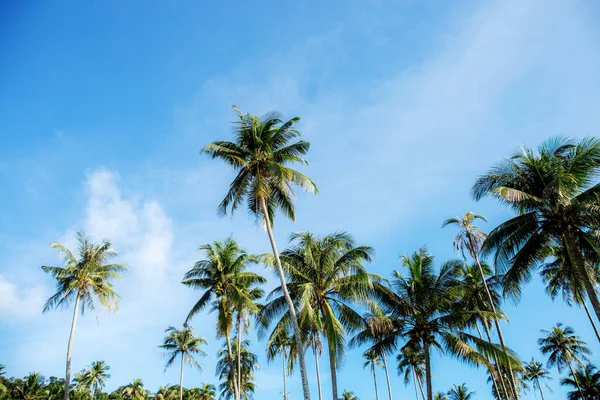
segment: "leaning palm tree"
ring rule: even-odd
[[[570,386],[576,390],[567,393],[567,400],[595,400],[600,398],[600,373],[595,366],[588,364],[583,367],[578,368],[575,372],[568,377],[561,380],[561,385],[566,386]]]
[[[79,259],[66,247],[59,243],[52,243],[50,247],[58,249],[65,267],[42,266],[43,270],[53,276],[57,281],[57,292],[47,300],[43,309],[44,313],[52,309],[67,307],[74,300],[74,309],[67,350],[65,386],[65,400],[69,398],[71,355],[74,334],[79,311],[83,315],[86,309],[96,310],[96,301],[103,307],[109,310],[117,310],[119,295],[115,292],[111,280],[121,278],[120,272],[126,270],[125,265],[108,262],[118,254],[112,247],[110,242],[106,241],[99,243],[94,243],[84,233],[78,232],[77,235],[79,255]]]
[[[369,274],[363,264],[371,260],[373,249],[367,246],[356,246],[351,234],[340,232],[321,237],[308,232],[302,232],[291,235],[291,246],[282,252],[281,258],[288,280],[289,292],[298,309],[300,325],[304,332],[319,330],[326,340],[329,356],[332,390],[332,398],[338,398],[336,370],[344,356],[346,333],[360,329],[362,322],[361,316],[352,306],[366,305],[370,300],[369,294],[373,289],[373,283],[381,280],[377,275]],[[261,319],[268,321],[280,318],[277,325],[289,323],[290,315],[286,310],[286,299],[282,295],[283,287],[277,287],[267,298],[268,302],[262,311]]]
[[[581,340],[576,336],[573,328],[569,326],[563,327],[563,323],[559,323],[550,330],[541,330],[544,336],[538,340],[540,350],[544,355],[548,355],[547,367],[550,368],[556,366],[560,373],[566,365],[569,369],[571,374],[577,384],[577,377],[572,364],[574,360],[583,366],[583,360],[587,360],[587,358],[591,353],[587,346],[586,342]]]
[[[283,399],[288,400],[287,385],[287,376],[292,373],[297,354],[295,345],[296,345],[294,338],[289,333],[286,329],[273,332],[267,343],[266,355],[269,362],[275,359],[276,356],[281,356],[282,360],[283,388]]]
[[[565,248],[583,283],[597,317],[600,318],[600,304],[595,287],[595,279],[588,274],[585,259],[591,255],[597,255],[600,248],[600,238],[597,234],[597,229],[600,224],[600,184],[596,181],[600,170],[600,139],[586,138],[576,142],[560,137],[544,141],[536,151],[526,147],[492,168],[489,172],[478,179],[471,190],[476,201],[488,195],[511,207],[519,215],[501,224],[490,232],[482,247],[482,255],[494,254],[494,263],[501,273],[505,272],[505,290],[518,292],[521,283],[530,279],[532,270],[542,262],[546,256],[545,247],[558,244]]]
[[[395,318],[401,319],[404,327],[400,334],[408,338],[406,346],[422,347],[425,360],[427,400],[433,400],[431,357],[431,347],[442,349],[462,361],[474,365],[489,365],[488,357],[492,357],[504,365],[513,368],[520,368],[520,362],[511,351],[486,341],[463,330],[464,320],[470,312],[456,307],[463,289],[456,275],[462,264],[459,260],[450,261],[443,264],[438,273],[435,273],[433,257],[423,248],[409,256],[402,256],[402,263],[408,270],[408,275],[404,276],[395,270],[391,289],[381,285],[376,292],[385,311]]]
[[[525,371],[524,376],[524,380],[532,382],[533,390],[537,389],[539,392],[542,400],[544,400],[544,396],[540,380],[551,380],[550,372],[543,367],[542,363],[536,361],[532,359],[529,363],[524,364]],[[546,384],[547,387],[550,391],[550,387]]]
[[[301,134],[292,127],[299,120],[298,116],[284,123],[277,114],[270,114],[262,118],[243,113],[234,106],[238,119],[235,124],[234,141],[217,141],[207,145],[203,150],[213,158],[219,158],[223,160],[237,171],[237,175],[230,185],[229,191],[217,209],[223,215],[229,210],[232,214],[245,200],[250,212],[260,219],[267,231],[285,299],[288,306],[297,347],[303,349],[301,334],[293,301],[288,292],[284,273],[272,229],[275,212],[278,208],[289,218],[294,220],[295,216],[293,201],[294,195],[291,185],[297,185],[309,192],[317,193],[317,186],[306,176],[288,166],[295,163],[308,164],[302,157],[309,151],[309,143],[305,141],[291,142]],[[310,400],[310,393],[303,351],[299,351],[299,360],[304,399]]]
[[[164,354],[167,358],[166,368],[172,365],[178,356],[181,356],[179,395],[180,400],[183,398],[183,383],[184,365],[186,361],[191,367],[195,367],[201,370],[200,364],[195,360],[194,356],[206,356],[206,354],[200,347],[208,343],[206,339],[195,334],[191,326],[184,326],[182,330],[171,326],[165,330],[166,335],[162,343],[159,347],[164,350]]]
[[[192,269],[185,274],[183,284],[192,288],[204,291],[189,313],[186,322],[210,304],[212,311],[217,311],[217,337],[225,337],[230,360],[234,360],[231,340],[233,325],[233,313],[236,306],[253,305],[253,300],[249,298],[246,288],[265,282],[264,278],[257,274],[246,270],[250,265],[256,263],[258,259],[241,248],[233,238],[229,237],[223,241],[215,241],[211,244],[202,245],[199,249],[204,252],[205,258],[197,262]],[[237,388],[237,381],[233,380],[233,393],[236,400],[240,398]],[[235,374],[235,369],[232,365],[231,371]]]
[[[412,378],[415,394],[416,400],[419,400],[419,393],[417,390],[418,388],[423,399],[425,396],[422,383],[425,376],[425,358],[422,349],[415,346],[405,346],[397,356],[397,363],[398,361],[397,370],[399,376],[404,376],[404,382],[407,386]]]
[[[382,366],[379,354],[372,350],[363,354],[363,358],[366,360],[363,364],[363,368],[369,367],[373,376],[374,385],[375,393],[375,399],[377,400],[379,399],[376,375],[376,367]]]
[[[128,400],[145,400],[148,394],[148,390],[144,389],[144,385],[141,379],[135,379],[134,381],[123,388],[121,393],[124,398]]]
[[[553,300],[560,294],[566,304],[570,306],[574,303],[583,307],[595,333],[597,339],[600,343],[600,334],[586,304],[586,300],[587,296],[583,282],[579,277],[579,273],[571,261],[566,248],[562,246],[550,246],[547,253],[554,259],[541,265],[540,273],[546,284],[546,291]],[[586,260],[586,267],[589,275],[593,277],[595,281],[599,281],[600,271],[598,267],[598,260],[589,257]]]
[[[460,385],[453,385],[453,386],[448,393],[449,400],[471,400],[475,396],[475,392],[470,391],[464,383]]]

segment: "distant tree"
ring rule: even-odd
[[[568,377],[561,380],[561,385],[570,386],[575,389],[575,390],[568,393],[568,400],[595,400],[600,399],[600,373],[595,366],[588,364],[586,366],[578,368],[575,372]]]
[[[237,351],[238,342],[234,340],[234,357],[237,357],[237,353],[241,355],[240,366],[241,364],[241,398],[244,400],[251,400],[255,391],[254,372],[259,367],[258,362],[258,357],[249,350],[249,341],[245,340],[241,342],[242,348],[240,352]],[[234,375],[230,369],[232,365],[237,366],[237,359],[232,364],[228,359],[229,355],[226,348],[222,348],[218,353],[218,359],[216,367],[216,371],[218,378],[223,382],[219,385],[220,393],[220,398],[227,400],[231,400],[234,396],[233,387]]]
[[[397,356],[398,367],[397,367],[398,375],[403,376],[405,385],[409,385],[408,384],[412,378],[416,400],[419,399],[417,388],[419,389],[422,397],[424,398],[425,394],[423,390],[423,381],[425,377],[425,357],[421,348],[415,345],[405,346]]]
[[[345,390],[343,393],[341,398],[339,399],[342,400],[361,400],[356,396],[355,396],[353,392]]]
[[[544,396],[540,380],[551,380],[550,372],[543,367],[542,363],[535,361],[532,359],[529,363],[525,363],[524,366],[525,369],[524,380],[532,382],[533,388],[538,390],[540,394],[542,400],[544,400]],[[546,383],[546,387],[550,390],[550,387]]]
[[[148,395],[148,390],[144,389],[143,383],[141,379],[135,379],[134,381],[123,388],[121,393],[125,400],[145,400]]]
[[[470,392],[467,387],[464,383],[460,385],[454,385],[448,393],[449,400],[471,400],[475,396],[475,392]]]

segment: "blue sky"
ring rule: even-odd
[[[318,196],[298,195],[296,223],[278,219],[275,234],[282,249],[292,231],[311,230],[321,234],[349,230],[360,244],[375,246],[376,258],[369,269],[385,276],[398,267],[398,257],[426,244],[440,262],[456,256],[452,248],[453,230],[439,228],[443,219],[472,210],[488,216],[487,231],[511,214],[493,201],[472,202],[468,192],[476,176],[523,144],[534,146],[551,135],[597,136],[600,116],[600,36],[598,4],[590,1],[509,1],[241,2],[234,6],[223,3],[143,1],[21,1],[4,3],[0,15],[0,124],[0,203],[0,359],[11,376],[35,371],[62,376],[70,318],[69,311],[41,314],[42,304],[55,287],[38,266],[60,262],[47,244],[56,240],[71,244],[75,230],[83,229],[98,239],[109,238],[131,269],[117,286],[122,298],[119,314],[86,315],[77,327],[73,360],[75,371],[101,358],[113,367],[109,390],[140,376],[149,388],[177,381],[177,369],[166,371],[158,348],[165,326],[180,324],[198,295],[179,284],[183,274],[200,256],[196,246],[231,234],[252,253],[269,251],[266,234],[243,211],[233,218],[219,218],[214,211],[233,175],[224,165],[197,154],[206,142],[229,137],[232,103],[255,115],[278,109],[286,116],[302,116],[300,130],[312,144],[307,171],[320,187]],[[537,278],[526,287],[520,305],[505,305],[511,323],[505,326],[506,341],[523,359],[542,358],[537,349],[538,331],[560,321],[573,326],[596,353],[600,350],[582,310],[550,302]],[[454,383],[467,383],[481,400],[491,398],[484,371],[469,368],[448,357],[434,355],[434,390],[446,390]],[[352,351],[340,371],[340,390],[351,389],[363,400],[374,398],[372,385],[357,351]],[[187,372],[186,385],[214,382],[215,351],[221,344],[215,339],[212,314],[194,319],[196,331],[210,340],[203,373]],[[268,365],[263,356],[264,344],[252,340],[261,360],[256,398],[276,398],[281,390],[279,364]],[[414,394],[394,373],[393,386],[397,399]],[[299,378],[293,377],[290,399],[301,398]],[[554,370],[553,398],[565,398]],[[324,389],[327,397],[329,380],[324,372]],[[380,389],[386,385],[380,372]]]

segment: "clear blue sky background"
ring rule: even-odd
[[[551,135],[597,135],[600,118],[600,14],[596,1],[381,1],[307,2],[91,1],[1,1],[0,12],[0,288],[0,360],[12,376],[39,370],[46,375],[62,375],[71,312],[41,314],[42,304],[55,288],[38,266],[60,262],[47,245],[56,239],[72,245],[74,232],[82,228],[98,239],[110,238],[131,270],[116,287],[123,296],[118,314],[85,315],[76,330],[73,361],[75,371],[100,358],[112,366],[109,390],[141,377],[149,389],[177,381],[177,369],[166,371],[158,349],[166,325],[179,325],[198,295],[178,283],[199,256],[196,246],[233,234],[251,253],[269,251],[266,235],[243,211],[233,218],[218,218],[215,209],[233,175],[224,165],[197,154],[208,141],[229,137],[233,103],[256,115],[272,110],[303,118],[300,128],[312,145],[307,171],[322,189],[317,196],[298,195],[296,224],[279,219],[275,233],[282,249],[292,231],[311,230],[323,235],[340,229],[351,232],[359,243],[374,246],[378,255],[369,269],[385,276],[398,267],[398,256],[427,244],[439,262],[456,256],[452,249],[453,229],[440,230],[443,219],[472,210],[488,216],[485,231],[512,214],[492,201],[472,202],[468,192],[476,176],[523,144],[534,146]],[[520,305],[504,307],[511,321],[504,326],[507,342],[525,360],[542,358],[536,345],[540,330],[561,321],[574,327],[596,353],[600,350],[582,310],[549,301],[538,278],[526,286]],[[482,400],[491,398],[484,371],[470,368],[437,353],[433,362],[435,390],[447,390],[454,383],[466,383]],[[362,368],[360,351],[350,351],[340,373],[340,390],[351,389],[363,400],[374,399],[371,377]],[[212,315],[201,315],[192,324],[210,343],[203,373],[188,371],[186,385],[213,382],[216,348]],[[277,398],[282,390],[279,364],[266,364],[262,343],[253,338],[253,350],[261,356],[256,399]],[[393,374],[395,398],[411,398],[414,392]],[[551,398],[565,398],[555,371]],[[291,399],[301,398],[299,378],[291,381]],[[330,398],[329,379],[324,371],[325,398]],[[386,386],[380,371],[380,390]]]

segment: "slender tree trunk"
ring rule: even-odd
[[[543,392],[541,386],[538,379],[537,384],[541,397],[541,400],[545,400],[544,397]]]
[[[428,338],[423,340],[423,347],[425,359],[426,375],[426,382],[427,400],[433,400],[432,382],[431,369],[431,364],[429,346]]]
[[[332,393],[332,399],[338,399],[337,380],[336,363],[336,359],[334,351],[333,344],[328,340],[327,340],[329,356],[330,370],[331,375]]]
[[[600,303],[596,291],[585,266],[585,260],[570,233],[562,236],[565,238],[569,254],[575,262],[578,272],[582,279],[589,299],[591,303],[597,318],[600,320]]]
[[[67,400],[69,399],[70,375],[71,359],[73,339],[76,326],[77,319],[79,308],[80,300],[80,296],[78,292],[75,302],[74,310],[68,345],[66,363],[65,391],[64,395],[64,399]]]
[[[584,299],[583,298],[581,303],[591,324],[598,340],[600,343],[600,335],[598,331],[597,327],[593,319],[587,306]]]
[[[313,348],[315,359],[316,374],[318,390],[318,396],[319,400],[322,400],[322,394],[321,381],[320,374],[319,359],[319,355],[315,345]]]
[[[374,363],[371,367],[373,374],[374,385],[375,391],[375,399],[378,400],[379,400],[378,393],[377,381],[376,376],[376,372],[375,365]]]
[[[283,293],[289,308],[290,315],[294,332],[294,336],[298,350],[298,357],[302,384],[304,400],[310,400],[310,391],[306,369],[304,347],[303,345],[297,318],[295,307],[288,291],[285,277],[281,262],[272,230],[271,223],[268,213],[265,199],[262,197],[259,201],[265,224],[274,256],[277,270],[280,280]]]
[[[574,370],[573,369],[570,361],[566,363],[568,364],[572,376],[576,384],[581,397],[581,399],[585,399],[585,397],[581,388]]]
[[[503,390],[504,397],[509,398],[509,393],[506,386],[505,381],[503,378],[502,371],[498,363],[496,358],[494,357],[495,364],[497,376],[495,379],[499,380]],[[487,321],[483,321],[483,325],[486,335],[488,343],[492,343],[489,327]],[[502,399],[502,395],[501,397],[496,383],[494,385],[498,399]],[[493,376],[493,370],[492,373]],[[494,378],[493,381],[494,383]]]
[[[230,373],[232,376],[233,383],[234,395],[235,400],[240,400],[239,391],[237,384],[237,380],[235,371],[236,369],[234,363],[234,359],[232,347],[230,333],[228,329],[225,335],[226,340],[228,355],[228,361],[230,369]]]
[[[413,378],[413,385],[414,387],[416,400],[419,400],[417,384],[417,378],[414,367],[411,367]],[[424,396],[423,397],[424,399]]]
[[[241,399],[242,393],[242,389],[241,368],[241,350],[242,342],[241,338],[243,333],[242,320],[243,316],[240,310],[238,310],[237,321],[237,360],[237,386],[239,389],[239,395]]]
[[[287,366],[285,350],[284,350],[282,354],[283,366],[283,399],[286,400],[288,399],[287,394],[287,384],[286,380],[287,370]]]
[[[184,355],[182,352],[181,357],[181,361],[180,380],[180,387],[179,400],[182,400],[183,398],[183,384],[184,366]]]
[[[489,290],[484,272],[480,262],[478,252],[474,251],[473,255],[480,272],[484,286],[492,312],[496,315],[496,308]],[[516,380],[512,368],[507,367],[510,377],[510,386],[516,400],[520,399],[517,391]],[[498,334],[499,340],[501,344],[503,351],[506,352],[507,350],[504,340],[503,334],[499,322],[495,315],[493,319]],[[475,250],[474,243],[474,242],[469,235],[472,246]]]
[[[387,361],[385,354],[382,355],[382,356],[385,373],[386,377],[387,385],[388,390],[389,400],[392,400],[392,393],[390,381],[389,376]]]
[[[426,397],[422,383],[421,379],[417,376],[416,377],[416,382],[417,380],[419,390],[421,394],[423,400],[427,400],[424,398]],[[416,373],[413,366],[413,371],[416,375]]]

